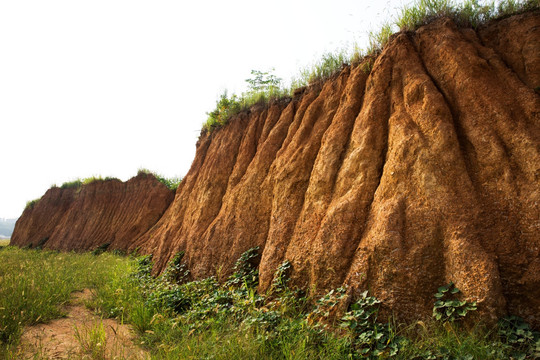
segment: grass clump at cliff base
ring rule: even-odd
[[[327,53],[311,65],[300,70],[297,76],[291,80],[289,87],[281,79],[274,76],[271,71],[265,72],[251,70],[254,77],[246,80],[249,85],[247,91],[239,96],[224,91],[217,100],[215,109],[207,113],[208,117],[202,128],[202,133],[211,132],[215,129],[224,126],[231,117],[257,104],[267,105],[273,101],[290,99],[297,89],[315,84],[320,84],[339,73],[347,65],[361,65],[366,72],[370,71],[375,58],[380,54],[389,41],[392,35],[399,31],[415,31],[420,27],[442,17],[447,17],[453,20],[457,26],[477,28],[493,20],[521,13],[540,9],[540,0],[512,0],[492,1],[470,0],[463,1],[445,0],[416,0],[412,5],[402,8],[397,16],[391,21],[384,23],[378,31],[369,32],[369,43],[366,49],[360,47],[356,45],[351,49],[343,49]]]
[[[215,277],[193,281],[183,259],[184,253],[178,253],[170,262],[164,273],[156,277],[151,275],[152,256],[120,257],[105,252],[99,255],[58,253],[49,251],[25,250],[8,247],[0,251],[0,357],[12,358],[24,326],[62,316],[59,305],[67,301],[72,291],[90,287],[95,295],[88,306],[104,317],[112,317],[131,324],[139,333],[139,342],[150,351],[152,359],[446,359],[534,359],[540,357],[540,336],[519,318],[507,317],[495,328],[471,327],[462,321],[477,305],[459,300],[459,290],[452,284],[441,286],[434,297],[434,318],[402,326],[394,321],[378,317],[379,300],[365,292],[348,303],[346,288],[335,289],[318,299],[310,299],[300,290],[289,285],[290,262],[284,262],[277,268],[270,290],[263,294],[257,292],[259,252],[257,248],[249,249],[237,261],[233,274],[220,284]]]

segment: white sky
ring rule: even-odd
[[[127,181],[142,166],[166,176],[185,176],[194,157],[196,141],[207,111],[211,111],[219,94],[226,88],[239,93],[245,90],[245,81],[252,69],[267,70],[273,67],[276,75],[288,81],[301,68],[320,58],[322,53],[358,43],[365,48],[368,31],[377,29],[382,22],[393,17],[407,0],[375,1],[342,0],[322,1],[237,1],[95,0],[91,1],[69,0],[2,0],[0,7],[0,218],[15,218],[21,214],[27,201],[40,197],[51,185],[94,175],[113,176]]]

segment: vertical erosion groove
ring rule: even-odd
[[[365,226],[372,200],[379,183],[386,155],[387,141],[387,120],[389,116],[389,85],[391,81],[391,69],[390,60],[385,51],[375,63],[366,85],[360,112],[355,120],[348,147],[335,182],[332,186],[334,193],[311,244],[306,244],[310,252],[309,263],[304,265],[306,259],[291,253],[294,266],[309,269],[308,280],[297,276],[296,281],[301,282],[307,280],[314,291],[319,292],[339,284],[346,273]]]
[[[475,206],[478,210],[463,233],[476,234],[474,246],[480,246],[493,260],[498,271],[493,271],[488,267],[484,267],[483,281],[491,281],[493,291],[499,295],[485,295],[485,308],[494,307],[492,314],[499,313],[504,305],[501,290],[506,296],[511,288],[512,296],[508,308],[526,317],[532,317],[520,308],[525,296],[519,294],[521,287],[520,282],[527,263],[535,258],[530,249],[538,246],[538,239],[522,230],[528,228],[532,218],[540,216],[538,209],[534,204],[538,202],[538,193],[533,190],[535,174],[539,171],[540,158],[538,152],[538,122],[535,113],[540,105],[538,97],[511,72],[492,50],[483,46],[472,31],[458,31],[450,21],[438,25],[427,26],[416,33],[418,47],[427,70],[444,93],[448,103],[456,115],[454,121],[462,131],[461,135],[475,150],[476,163],[474,167],[475,175],[471,177],[476,192],[470,195],[476,202]],[[472,294],[479,294],[474,289],[478,284],[467,279],[456,270],[465,283],[463,287]],[[452,263],[457,266],[465,264],[467,260],[452,256]],[[434,33],[442,37],[443,41],[435,42]],[[503,290],[495,288],[498,280]],[[530,288],[532,292],[539,295],[538,290]],[[496,274],[500,274],[500,281],[495,278]],[[454,52],[456,48],[460,49],[459,53]]]
[[[330,125],[325,132],[310,175],[309,184],[305,193],[303,207],[295,225],[294,231],[285,255],[288,260],[292,260],[295,268],[295,277],[304,280],[308,278],[309,268],[312,262],[318,260],[311,257],[313,242],[333,195],[337,177],[347,150],[355,121],[361,108],[367,75],[362,71],[361,66],[352,69],[342,94],[338,107]]]
[[[295,226],[300,216],[315,161],[320,149],[322,139],[333,120],[340,103],[342,93],[346,86],[350,73],[350,68],[345,68],[336,78],[326,82],[317,98],[307,107],[296,132],[290,141],[286,142],[287,146],[281,149],[272,167],[273,172],[271,178],[274,184],[272,188],[273,195],[270,225],[260,267],[260,288],[266,288],[270,283],[274,272],[284,257],[292,237]]]

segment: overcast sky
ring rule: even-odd
[[[368,31],[378,28],[383,21],[395,16],[407,0],[377,1],[340,0],[324,1],[168,1],[106,0],[80,1],[6,0],[0,2],[0,218],[15,218],[21,214],[27,201],[38,198],[53,184],[94,175],[113,176],[126,181],[144,167],[169,177],[186,175],[194,156],[196,141],[207,111],[211,111],[219,94],[225,89],[241,93],[252,69],[263,70],[274,68],[276,75],[288,81],[301,68],[320,58],[324,52],[350,46],[355,42],[366,47]]]

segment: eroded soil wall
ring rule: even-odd
[[[436,288],[453,280],[469,300],[477,300],[482,313],[492,320],[506,313],[519,315],[540,326],[540,95],[540,14],[536,12],[505,19],[480,30],[460,29],[449,19],[441,19],[414,32],[397,34],[366,74],[362,66],[345,67],[339,75],[319,86],[308,88],[291,100],[241,114],[223,128],[200,136],[194,163],[163,218],[133,245],[155,255],[157,270],[161,270],[175,253],[182,250],[194,277],[229,274],[236,259],[247,249],[259,245],[263,254],[260,269],[261,289],[267,289],[279,264],[288,259],[293,265],[293,282],[316,293],[346,284],[356,292],[368,289],[383,302],[385,308],[408,320],[431,313]]]

